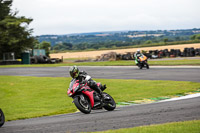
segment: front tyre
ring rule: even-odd
[[[116,104],[113,98],[111,98],[113,97],[108,94],[104,92],[103,91],[103,95],[106,95],[104,96],[109,97],[109,100],[107,100],[104,102],[105,106],[104,104],[104,109],[109,110],[107,111],[111,111],[115,109],[116,108]]]
[[[146,68],[149,69],[149,66],[147,62],[146,64]]]
[[[3,112],[0,108],[0,127],[4,125],[3,124],[5,123],[5,117]]]
[[[138,66],[141,70],[143,66],[142,67],[142,63],[138,63]]]
[[[145,64],[141,63],[139,68],[142,69],[144,65]]]
[[[74,103],[77,108],[83,113],[88,114],[91,112],[91,105],[89,101],[85,96],[81,95],[74,98]]]

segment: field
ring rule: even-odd
[[[185,50],[183,49],[187,47],[189,48],[192,47],[196,48],[200,48],[200,43],[195,43],[197,44],[190,44],[174,45],[164,46],[150,47],[136,48],[124,49],[108,50],[91,51],[75,52],[60,53],[54,54],[50,54],[50,57],[53,58],[61,58],[63,56],[64,59],[69,58],[96,58],[97,56],[101,56],[101,54],[104,54],[110,52],[116,52],[122,54],[128,52],[133,52],[137,51],[137,49],[148,51],[150,50],[154,50],[171,49],[180,49],[181,51]]]
[[[36,117],[46,116],[60,114],[74,112],[77,110],[72,102],[72,98],[68,97],[67,93],[67,89],[70,82],[71,78],[67,78],[61,77],[57,78],[49,77],[34,77],[12,76],[0,76],[0,107],[4,112],[6,116],[6,121],[12,120],[29,118]],[[112,95],[117,103],[133,101],[137,100],[141,100],[149,98],[156,98],[166,96],[173,96],[195,91],[199,90],[200,84],[196,82],[180,81],[167,81],[135,80],[105,79],[94,79],[99,82],[106,83],[108,88],[106,92]],[[124,91],[123,95],[121,95],[121,91]]]

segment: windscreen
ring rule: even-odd
[[[70,82],[69,89],[72,90],[73,86],[76,81],[76,79],[74,79]]]

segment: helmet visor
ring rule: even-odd
[[[77,78],[79,74],[79,71],[71,71],[70,74],[72,78]]]
[[[78,72],[73,72],[72,75],[73,78],[77,78],[79,74]]]

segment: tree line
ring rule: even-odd
[[[113,41],[97,42],[93,43],[85,42],[77,44],[67,43],[69,42],[59,43],[53,46],[52,47],[51,49],[55,52],[57,52],[69,50],[95,50],[102,49],[115,48],[126,47],[130,47],[138,45],[148,46],[163,45],[167,45],[184,43],[195,43],[200,42],[200,34],[194,34],[196,35],[188,36],[183,36],[169,37],[165,36],[159,37],[145,37],[133,40],[121,41]]]

